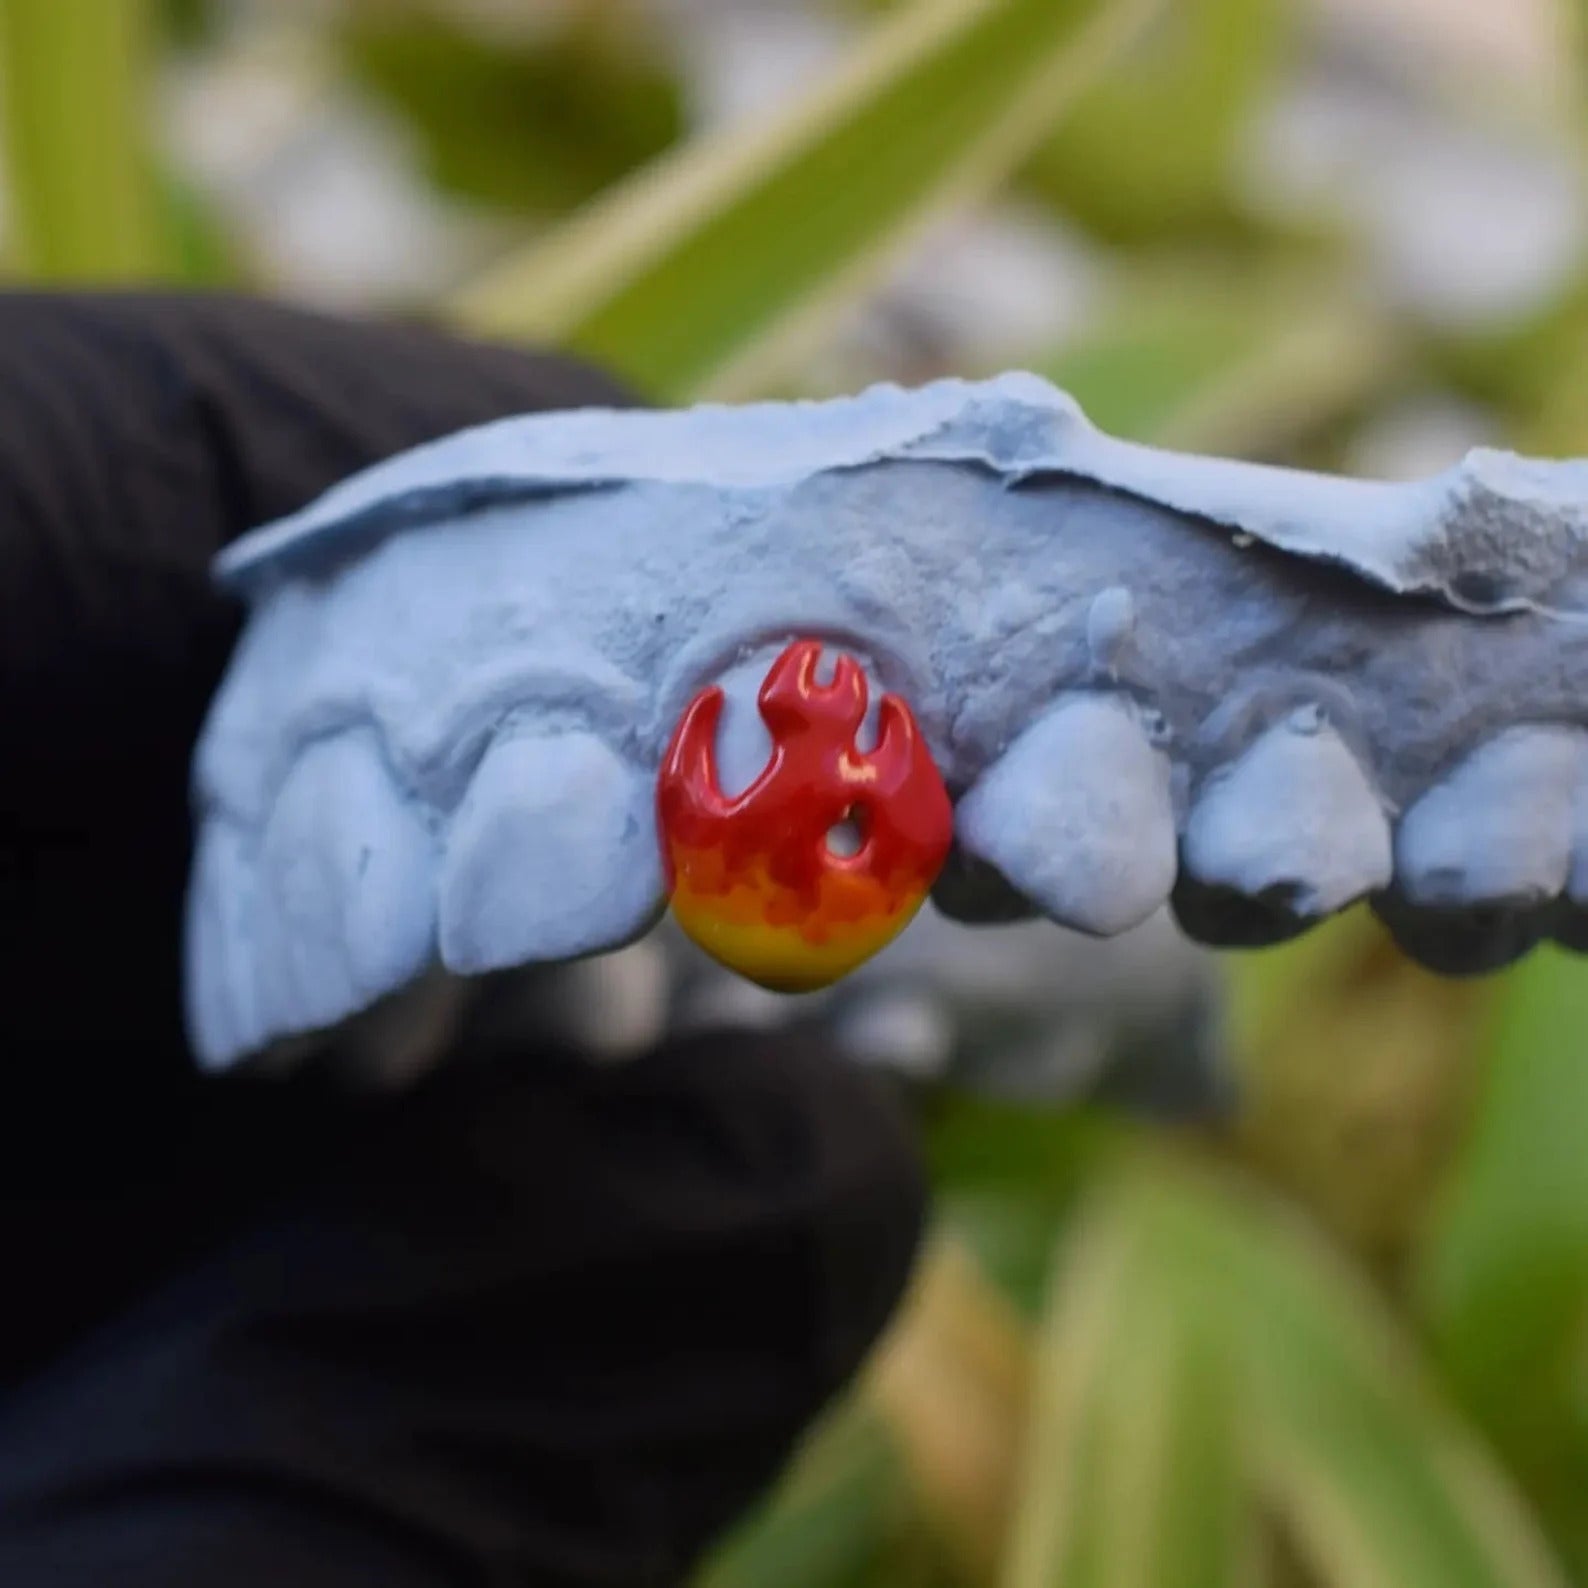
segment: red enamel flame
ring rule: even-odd
[[[721,791],[714,748],[725,697],[719,686],[701,691],[686,709],[664,759],[658,782],[658,813],[673,911],[686,931],[725,964],[766,985],[791,990],[820,986],[846,973],[896,935],[919,908],[948,851],[953,823],[949,798],[908,705],[890,693],[878,703],[878,740],[872,751],[857,748],[870,696],[865,675],[853,656],[839,654],[830,684],[817,681],[822,642],[805,638],[791,643],[770,669],[757,701],[773,744],[769,761],[746,791],[732,798]],[[847,821],[858,830],[859,848],[852,854],[835,853],[828,836]]]

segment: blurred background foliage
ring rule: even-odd
[[[1162,443],[1395,477],[1429,472],[1478,442],[1555,454],[1588,452],[1588,214],[1583,16],[1566,0],[466,0],[7,0],[0,7],[3,263],[12,280],[244,285],[336,308],[447,315],[478,333],[558,342],[601,358],[660,400],[831,393],[874,381],[1029,366],[1070,388],[1106,428]],[[915,1088],[938,1195],[937,1225],[913,1295],[875,1360],[701,1577],[708,1588],[1240,1584],[1529,1585],[1588,1579],[1588,976],[1553,950],[1483,983],[1442,983],[1410,966],[1361,910],[1291,946],[1217,961],[1232,1106],[1210,1116],[1154,1118],[1100,1101],[1010,1104],[944,1085]]]

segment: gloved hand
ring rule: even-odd
[[[920,1229],[923,1189],[908,1132],[879,1082],[783,1035],[699,1038],[612,1068],[561,1051],[462,1054],[413,1090],[382,1098],[348,1096],[311,1068],[286,1080],[201,1077],[187,1052],[180,1018],[180,917],[189,853],[187,761],[241,621],[206,572],[218,547],[380,457],[463,426],[515,411],[631,401],[599,374],[559,358],[468,344],[420,327],[375,326],[229,297],[15,293],[0,297],[0,888],[6,1041],[0,1083],[0,1579],[6,1588],[411,1585],[670,1584],[773,1475],[801,1430],[856,1366],[898,1299]]]

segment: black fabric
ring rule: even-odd
[[[233,297],[0,293],[0,950],[4,967],[0,1113],[0,1585],[59,1585],[668,1584],[772,1473],[805,1423],[852,1371],[895,1303],[919,1232],[923,1191],[907,1130],[879,1085],[817,1054],[765,1036],[681,1045],[612,1071],[548,1051],[478,1057],[395,1099],[350,1099],[311,1073],[286,1083],[200,1078],[184,1048],[179,1015],[179,921],[188,854],[187,757],[240,622],[205,572],[216,547],[391,451],[509,412],[633,401],[600,373],[559,358],[469,344],[428,328],[355,322]]]

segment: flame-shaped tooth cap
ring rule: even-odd
[[[679,723],[663,765],[661,777],[678,821],[721,819],[731,805],[721,791],[716,761],[715,739],[724,704],[723,691],[716,686],[699,692],[691,701]],[[668,858],[670,846],[664,844],[664,865]]]
[[[828,730],[852,741],[863,721],[869,700],[865,675],[853,657],[843,653],[837,658],[832,682],[822,686],[816,676],[823,649],[819,641],[795,641],[781,655],[769,671],[758,697],[762,715],[775,739],[795,729]]]
[[[771,667],[758,695],[759,711],[772,739],[771,755],[754,782],[735,798],[723,794],[714,748],[725,699],[720,687],[705,688],[687,706],[664,758],[658,782],[659,829],[673,911],[683,929],[714,958],[759,984],[785,991],[813,990],[839,979],[887,944],[915,915],[948,854],[953,817],[946,790],[908,705],[894,694],[880,699],[878,746],[863,753],[856,744],[870,698],[866,675],[853,656],[839,655],[831,683],[817,682],[822,643],[806,639],[791,643]],[[839,853],[832,830],[852,823],[857,846]]]
[[[879,703],[879,733],[876,748],[861,758],[875,773],[874,787],[881,795],[907,789],[915,771],[920,745],[919,731],[907,706],[897,696],[885,695]]]

